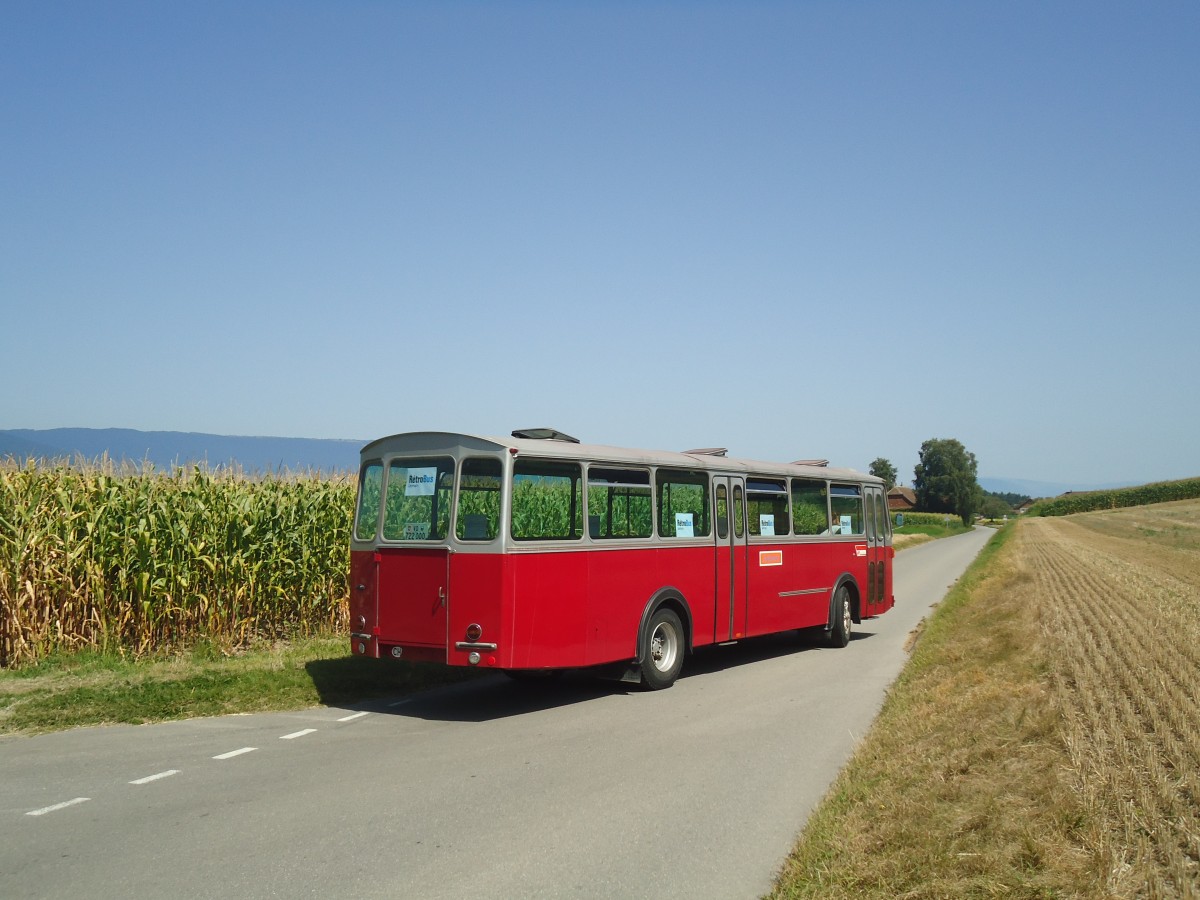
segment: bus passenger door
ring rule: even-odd
[[[747,624],[746,528],[744,479],[736,476],[718,476],[713,478],[715,535],[716,543],[716,587],[713,641],[718,642],[737,640],[745,636]]]
[[[883,514],[882,489],[872,486],[865,486],[864,491],[865,522],[868,552],[866,595],[866,603],[862,613],[863,617],[877,615],[885,610],[885,574],[888,567],[887,522],[880,519]]]

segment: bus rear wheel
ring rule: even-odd
[[[648,624],[640,668],[642,683],[647,689],[658,690],[670,687],[680,674],[683,664],[684,648],[682,624],[677,614],[669,609],[661,608],[653,614]]]
[[[827,640],[830,646],[837,648],[843,648],[847,646],[850,640],[853,623],[850,591],[846,585],[842,585],[835,594],[832,612],[832,621]]]

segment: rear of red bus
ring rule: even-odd
[[[445,434],[395,436],[364,447],[351,552],[350,630],[353,655],[464,665],[501,666],[503,558],[498,545],[501,461],[497,446],[453,435],[466,446],[447,443]],[[461,478],[458,516],[451,515],[456,476]],[[457,523],[451,535],[451,520]]]

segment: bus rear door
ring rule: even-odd
[[[440,660],[445,661],[447,641],[447,607],[449,600],[449,550],[445,548],[413,549],[384,549],[380,550],[378,595],[379,639],[381,646],[401,644],[405,647],[438,648]],[[424,653],[418,655],[427,658],[432,654]]]

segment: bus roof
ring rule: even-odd
[[[808,477],[820,480],[840,480],[869,483],[882,483],[881,479],[849,469],[818,465],[747,460],[698,452],[679,452],[626,448],[573,442],[563,439],[539,439],[485,436],[447,432],[407,432],[381,438],[364,445],[360,455],[363,462],[399,454],[448,452],[453,450],[502,453],[541,458],[573,459],[608,463],[696,469],[725,472]]]

